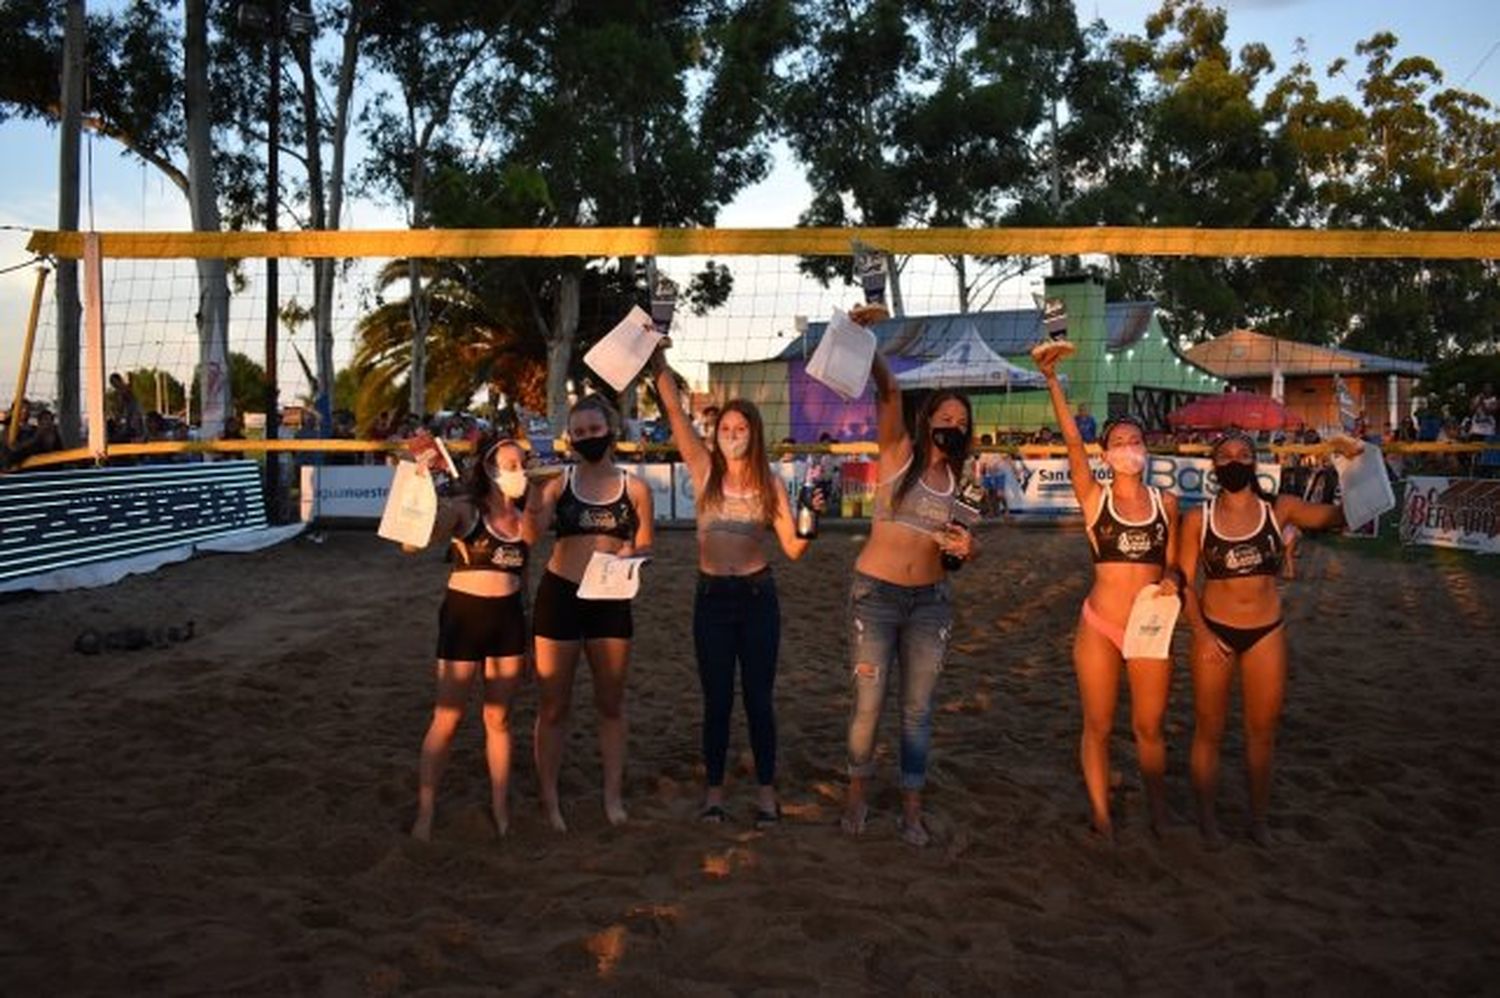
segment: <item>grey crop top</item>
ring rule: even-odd
[[[931,488],[919,477],[898,503],[894,501],[896,488],[912,462],[910,458],[891,478],[877,483],[874,518],[895,523],[930,534],[935,533],[952,521],[955,485],[952,469],[948,469],[948,487],[942,492]]]

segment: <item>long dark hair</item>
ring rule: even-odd
[[[964,462],[972,446],[974,432],[972,405],[964,393],[949,389],[933,391],[926,399],[918,411],[914,436],[912,441],[913,451],[912,461],[898,483],[893,496],[893,503],[899,503],[924,472],[932,450],[931,433],[931,417],[945,401],[956,400],[963,405],[966,417],[964,456],[956,461],[945,456],[945,461],[952,472],[955,488],[962,477]]]
[[[713,433],[717,431],[717,425],[727,413],[736,412],[745,418],[749,426],[749,445],[746,455],[755,489],[760,498],[763,523],[769,527],[774,521],[777,505],[771,498],[781,486],[779,480],[772,475],[766,447],[763,423],[757,407],[747,399],[737,398],[728,401],[720,409]],[[727,468],[727,461],[716,441],[712,441],[713,446],[709,447],[711,464],[703,491],[702,504],[707,508],[720,508],[723,502],[723,481]]]
[[[1257,448],[1254,439],[1247,433],[1237,429],[1231,429],[1223,432],[1211,443],[1209,455],[1211,464],[1217,465],[1217,455],[1222,447],[1233,441],[1241,441],[1250,449],[1252,470],[1258,466]],[[1274,496],[1266,492],[1259,481],[1258,473],[1253,471],[1250,484],[1250,488],[1259,499],[1274,503]]]

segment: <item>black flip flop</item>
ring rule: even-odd
[[[714,824],[722,824],[728,821],[729,815],[725,808],[717,803],[704,806],[699,813],[699,820],[705,823]]]

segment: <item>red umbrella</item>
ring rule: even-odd
[[[1248,392],[1231,392],[1222,394],[1202,397],[1169,413],[1168,421],[1175,428],[1208,429],[1221,429],[1231,427],[1254,431],[1296,429],[1304,422],[1271,397]]]

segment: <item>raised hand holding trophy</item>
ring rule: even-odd
[[[1043,337],[1030,351],[1032,358],[1039,363],[1048,358],[1057,360],[1076,352],[1076,346],[1067,337],[1068,320],[1066,302],[1060,298],[1044,298],[1036,295],[1036,301],[1041,313]]]

